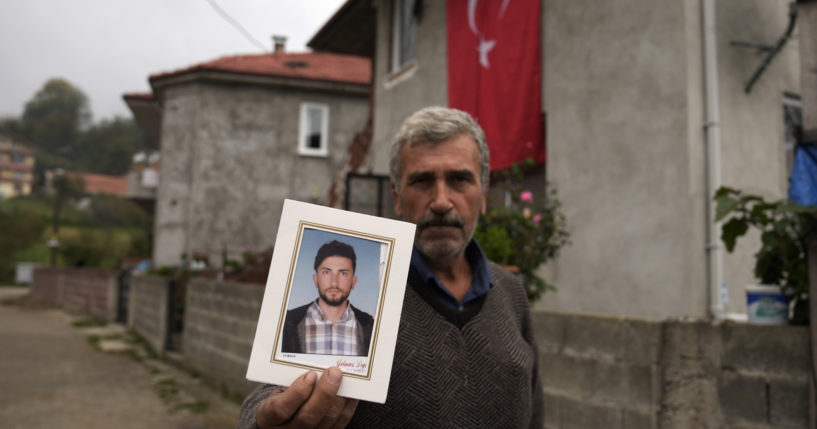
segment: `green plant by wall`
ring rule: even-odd
[[[727,187],[720,187],[714,197],[716,204],[716,221],[723,221],[721,238],[730,253],[734,250],[737,240],[748,232],[750,226],[761,233],[761,246],[755,255],[754,275],[762,284],[779,285],[786,296],[794,301],[795,309],[808,299],[807,237],[814,232],[817,225],[817,207],[800,205],[786,200],[768,201],[757,195],[747,194],[741,191]]]
[[[540,265],[556,257],[560,249],[569,242],[569,234],[566,220],[560,209],[561,205],[555,189],[551,187],[549,192],[537,194],[528,190],[522,189],[521,181],[524,175],[524,169],[533,165],[533,161],[529,160],[522,166],[516,165],[504,173],[504,180],[498,185],[502,198],[490,198],[486,214],[480,220],[473,234],[482,247],[488,258],[499,264],[518,267],[529,301],[533,303],[549,290],[555,290],[555,286],[549,283],[536,273]],[[497,201],[497,199],[510,201]]]

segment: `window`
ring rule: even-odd
[[[394,0],[393,5],[392,49],[391,56],[391,70],[396,71],[400,69],[415,58],[416,52],[417,27],[419,10],[422,6],[422,0]]]
[[[300,111],[299,142],[298,153],[302,155],[325,156],[328,154],[328,128],[329,114],[327,105],[314,103],[302,103]]]
[[[784,96],[783,102],[784,124],[784,129],[785,133],[784,140],[784,146],[786,165],[787,178],[791,177],[793,166],[795,150],[797,143],[798,136],[802,127],[802,104],[799,99],[791,96]]]

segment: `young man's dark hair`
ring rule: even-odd
[[[333,256],[339,256],[347,258],[351,260],[353,271],[354,273],[356,270],[356,255],[352,246],[336,240],[333,240],[321,246],[318,251],[315,258],[314,267],[315,271],[317,272],[319,265],[327,258]]]

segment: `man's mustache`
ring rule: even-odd
[[[417,229],[423,229],[429,227],[451,227],[464,228],[464,221],[456,215],[435,215],[431,214],[421,219],[417,224]]]

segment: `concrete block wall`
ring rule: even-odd
[[[168,301],[170,288],[169,283],[170,279],[164,277],[150,276],[133,276],[131,279],[128,314],[128,327],[144,338],[157,353],[163,354],[167,342],[168,326]]]
[[[35,268],[33,276],[33,280],[30,288],[32,296],[36,297],[60,306],[73,313],[89,314],[104,320],[113,320],[115,313],[116,278],[117,270],[92,268]]]
[[[183,351],[186,363],[199,372],[205,379],[237,395],[245,395],[252,391],[257,385],[246,380],[245,378],[264,290],[262,285],[231,282],[219,282],[203,279],[192,279],[188,285],[186,301],[183,342]]]
[[[808,405],[808,335],[805,327],[785,326],[761,326],[688,320],[659,321],[538,311],[533,313],[545,396],[546,428],[690,428],[750,427],[758,429],[807,427]]]

